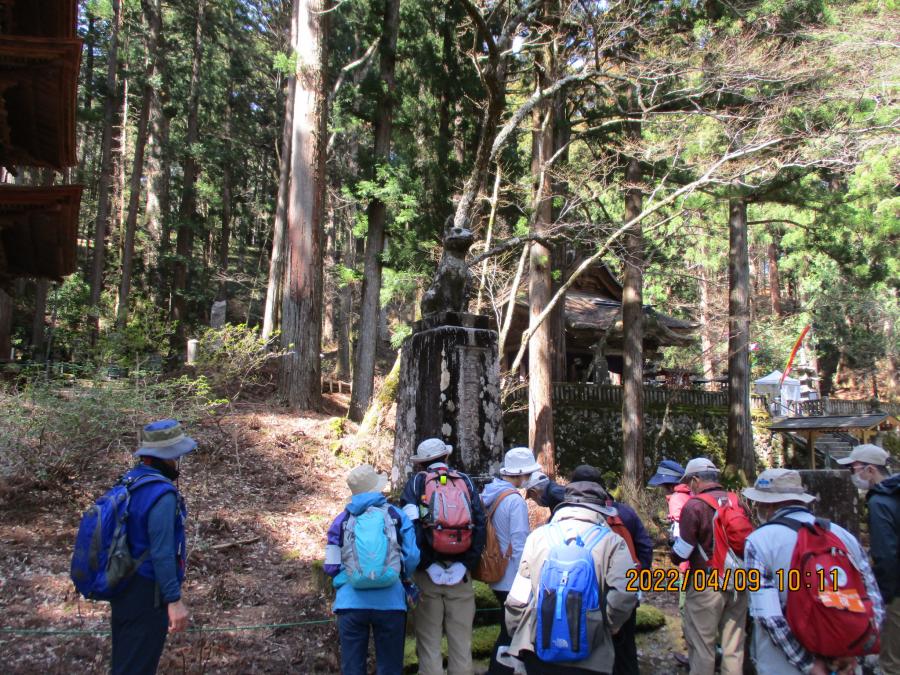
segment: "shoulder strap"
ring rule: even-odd
[[[594,525],[583,538],[584,547],[590,552],[610,531],[610,528],[599,525]]]
[[[123,479],[122,483],[126,489],[130,492],[138,487],[152,483],[157,482],[165,483],[169,485],[177,491],[173,482],[164,476],[155,474],[144,474],[139,476],[130,478]]]
[[[498,496],[492,504],[487,513],[486,518],[490,520],[500,503],[504,499],[509,496],[517,492],[517,490],[511,489],[506,489]]]
[[[692,496],[692,499],[696,499],[706,504],[712,508],[717,511],[721,506],[718,498],[709,493],[703,493],[696,495]]]

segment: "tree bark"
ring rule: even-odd
[[[193,49],[190,85],[188,98],[187,127],[185,140],[186,150],[182,163],[183,169],[183,182],[176,241],[176,258],[173,272],[172,295],[172,317],[177,323],[174,339],[173,351],[177,352],[184,348],[188,315],[186,292],[194,239],[194,231],[197,218],[196,207],[197,203],[196,184],[199,169],[197,160],[194,154],[194,147],[199,137],[199,101],[206,0],[198,0]]]
[[[768,245],[769,287],[772,310],[776,316],[783,316],[783,311],[781,296],[780,279],[778,265],[778,242],[775,238],[779,235],[773,231],[773,241]]]
[[[118,42],[122,21],[121,0],[111,0],[113,15],[111,29],[106,82],[106,93],[101,151],[101,162],[98,193],[98,207],[94,235],[94,254],[92,264],[90,304],[91,342],[95,344],[99,331],[100,300],[103,288],[103,277],[110,204],[110,186],[112,177],[112,144],[117,102]]]
[[[159,0],[143,0],[142,5],[147,28],[146,46],[147,52],[146,74],[142,92],[142,99],[134,150],[132,169],[129,186],[130,193],[123,246],[121,277],[118,297],[116,321],[117,327],[121,330],[127,325],[128,307],[131,284],[135,239],[144,167],[145,152],[149,131],[149,121],[154,95],[152,82],[155,72],[158,46],[161,32],[161,15],[159,9]]]
[[[14,305],[11,297],[2,289],[0,289],[0,362],[4,362],[10,360],[11,350],[11,333]]]
[[[225,111],[224,128],[225,160],[222,167],[223,174],[222,183],[222,197],[223,201],[222,216],[218,255],[218,264],[219,272],[227,277],[229,262],[229,251],[231,231],[233,190],[232,151],[231,137],[232,133],[233,82],[229,82]],[[219,285],[217,296],[217,300],[225,300],[227,296],[227,290],[226,281],[223,280]]]
[[[729,200],[729,365],[728,369],[729,387],[728,437],[726,459],[729,466],[736,470],[743,470],[747,479],[752,479],[757,471],[753,447],[749,400],[750,384],[749,344],[750,328],[750,314],[749,301],[750,291],[747,210],[746,201],[737,198]]]
[[[714,390],[713,381],[716,376],[714,353],[712,297],[710,277],[711,273],[710,268],[707,264],[707,257],[706,238],[701,235],[698,242],[701,260],[699,265],[698,282],[699,315],[700,325],[701,357],[704,379],[707,380],[706,390]]]
[[[625,235],[624,247],[625,251],[622,312],[623,320],[623,395],[622,420],[623,442],[623,472],[622,485],[626,500],[634,501],[643,488],[644,434],[643,399],[643,255],[642,225],[639,221]],[[641,169],[637,157],[631,157],[628,162],[625,175],[626,185],[625,213],[624,218],[627,222],[637,217],[642,211]],[[641,134],[639,123],[633,123],[630,129],[630,136],[636,140]]]
[[[529,345],[529,446],[536,455],[545,473],[551,477],[556,475],[552,397],[552,348],[553,328],[551,320],[536,324],[537,318],[545,308],[552,294],[552,250],[541,243],[533,241],[530,248],[529,295],[530,324],[532,335]],[[549,160],[553,153],[553,107],[547,101],[535,108],[533,115],[534,130],[532,136],[532,172],[534,203],[534,219],[531,233],[541,237],[546,234],[552,219],[552,190],[549,172]],[[538,88],[545,84],[543,74],[538,73]],[[546,56],[544,66],[548,68],[550,59]]]
[[[396,87],[395,78],[396,49],[399,26],[399,0],[384,0],[384,8],[380,54],[380,75],[382,82],[375,112],[374,135],[374,170],[377,174],[378,165],[389,164],[394,100]],[[386,232],[386,205],[376,197],[370,201],[367,211],[368,226],[365,252],[359,329],[360,335],[374,336],[378,334],[378,325],[382,279],[382,261]],[[348,414],[351,420],[361,422],[369,406],[373,393],[375,368],[379,339],[364,339],[358,341],[355,357],[352,391]]]
[[[285,275],[285,225],[287,217],[289,184],[291,169],[292,153],[293,117],[296,77],[292,75],[288,80],[285,104],[285,114],[280,148],[279,169],[279,180],[273,231],[272,251],[271,255],[263,321],[262,338],[267,341],[280,327]],[[292,29],[290,44],[295,44],[296,40]]]
[[[34,310],[31,335],[32,359],[36,361],[43,361],[45,355],[44,351],[46,330],[45,319],[49,287],[49,280],[41,278],[36,280]]]
[[[292,407],[317,410],[321,403],[321,368],[322,258],[322,223],[326,181],[325,167],[327,135],[327,103],[326,78],[328,19],[326,0],[295,0],[293,20],[296,26],[295,50],[298,56],[294,104],[291,169],[286,230],[287,248],[287,262],[281,333],[282,345],[289,351],[281,362],[279,377],[279,393]]]

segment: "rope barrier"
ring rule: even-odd
[[[217,626],[188,628],[185,633],[199,633],[222,632],[264,630],[291,628],[310,625],[321,625],[335,622],[334,618],[297,622],[235,626]],[[111,635],[111,631],[107,629],[39,629],[17,628],[0,628],[0,634],[47,636],[57,635],[64,636],[84,636],[88,635],[105,636]],[[499,612],[501,608],[478,608],[475,612]]]

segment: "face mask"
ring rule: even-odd
[[[770,516],[769,510],[766,508],[762,508],[758,506],[755,508],[757,518],[760,523],[766,523]]]
[[[851,476],[851,480],[855,487],[861,490],[867,490],[871,487],[870,482],[862,477],[859,472],[852,474]]]

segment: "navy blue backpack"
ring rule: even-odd
[[[86,598],[94,600],[110,600],[124,589],[124,581],[131,577],[149,555],[149,549],[137,559],[132,558],[127,539],[127,522],[131,493],[137,487],[156,482],[172,483],[162,475],[146,474],[142,476],[122,478],[82,515],[76,540],[70,571],[70,576],[78,592]]]
[[[592,647],[588,640],[587,613],[601,609],[600,585],[596,575],[592,550],[611,530],[607,527],[595,525],[581,535],[566,541],[561,527],[557,524],[546,525],[551,545],[548,557],[543,564],[538,588],[537,609],[536,654],[544,662],[562,662],[581,661],[590,655]]]

